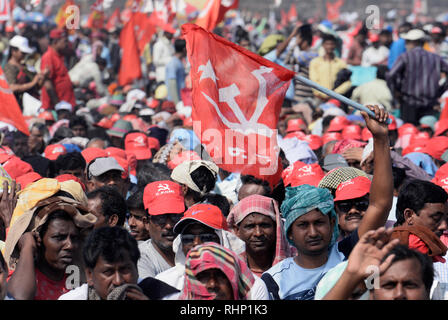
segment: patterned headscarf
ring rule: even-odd
[[[187,256],[185,267],[185,275],[184,286],[179,298],[181,300],[212,300],[217,296],[209,292],[204,284],[197,279],[197,275],[203,271],[211,269],[219,269],[225,274],[231,284],[234,300],[248,300],[250,291],[253,285],[255,278],[245,262],[235,253],[228,249],[216,243],[208,242],[197,246],[190,250]]]
[[[329,190],[315,187],[310,185],[301,185],[296,187],[287,187],[285,199],[281,206],[281,211],[283,216],[286,220],[285,225],[285,235],[287,235],[290,227],[296,219],[312,210],[317,209],[325,215],[330,214],[330,219],[334,217],[335,221],[330,247],[335,243],[339,235],[338,226],[338,220],[337,215],[334,209],[334,203],[333,198]],[[294,245],[293,241],[288,238],[289,244]]]
[[[274,265],[284,259],[294,255],[293,248],[289,244],[285,235],[282,221],[277,202],[271,198],[259,195],[251,195],[238,202],[238,204],[233,207],[227,218],[228,227],[231,230],[249,215],[254,212],[266,215],[276,222],[276,243],[275,256],[272,265]]]

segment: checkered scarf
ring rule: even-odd
[[[204,284],[197,280],[197,275],[203,271],[211,269],[219,269],[225,274],[231,284],[234,300],[248,300],[250,291],[253,285],[255,278],[245,262],[235,253],[228,249],[216,243],[209,242],[197,246],[190,250],[187,256],[185,267],[185,277],[184,284],[179,300],[212,300],[217,296],[209,292]]]
[[[356,177],[361,176],[369,177],[365,172],[356,168],[350,167],[340,167],[332,170],[327,173],[318,184],[318,188],[324,188],[329,189],[333,194],[341,182],[347,181]]]
[[[256,212],[267,216],[276,222],[276,246],[274,259],[272,265],[274,265],[286,258],[294,255],[293,247],[290,246],[284,233],[284,228],[277,202],[271,198],[259,195],[251,195],[238,202],[238,204],[233,207],[227,218],[228,227],[231,230],[242,221],[250,214]],[[241,256],[245,259],[245,252]]]

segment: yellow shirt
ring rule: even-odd
[[[337,73],[342,69],[347,68],[347,64],[341,59],[336,57],[332,60],[325,60],[324,57],[317,57],[310,61],[309,72],[309,79],[315,82],[328,89],[332,90],[337,77]],[[313,89],[313,93],[317,96],[324,99],[329,97],[317,90]],[[336,92],[340,93],[337,89]]]

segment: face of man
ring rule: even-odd
[[[334,219],[330,219],[328,215],[324,215],[319,210],[314,209],[296,219],[289,229],[288,236],[294,243],[299,252],[306,255],[320,255],[328,249],[332,236],[334,223],[335,223]]]
[[[202,244],[206,242],[214,242],[220,244],[220,239],[213,228],[211,228],[201,223],[191,223],[187,226],[186,226],[181,235],[182,250],[185,256],[187,256],[189,250],[198,245]]]
[[[335,202],[335,209],[338,216],[338,221],[340,229],[345,233],[348,234],[354,231],[359,225],[366,211],[369,204],[369,200],[368,196],[364,196],[359,198],[347,200],[339,201]]]
[[[173,229],[174,225],[180,220],[183,214],[164,214],[160,215],[151,215],[149,221],[149,231],[152,243],[157,246],[160,250],[164,251],[168,250],[172,250],[172,246],[175,235]]]
[[[429,296],[422,278],[422,272],[420,263],[414,258],[398,261],[393,264],[387,269],[385,273],[380,276],[380,288],[371,291],[371,300],[427,300]]]
[[[197,279],[203,284],[205,285],[209,293],[217,294],[214,300],[234,300],[231,284],[229,280],[226,276],[221,270],[217,269],[209,269],[201,272],[197,275]]]
[[[68,170],[64,170],[64,169],[59,171],[59,175],[66,174],[70,174],[76,177],[81,180],[84,184],[85,185],[87,184],[87,180],[85,175],[85,171],[81,168],[77,168],[77,169]]]
[[[30,131],[30,135],[28,141],[28,145],[30,152],[39,152],[42,148],[44,141],[44,137],[43,133],[37,128],[35,127]]]
[[[28,155],[28,136],[27,138],[23,138],[15,139],[14,143],[12,144],[11,148],[16,156],[22,159],[24,157],[27,155]]]
[[[108,295],[116,288],[124,284],[137,284],[138,277],[138,273],[136,265],[132,261],[128,252],[127,253],[124,249],[121,256],[124,258],[120,261],[110,263],[100,256],[93,270],[86,268],[86,273],[88,284],[93,287],[100,297],[104,300],[106,300]]]
[[[448,208],[445,203],[426,203],[424,207],[417,214],[409,209],[405,209],[405,217],[408,216],[406,219],[409,226],[410,225],[415,224],[422,225],[428,228],[433,231],[439,238],[447,228],[447,222]],[[410,210],[409,214],[406,210]]]
[[[89,191],[95,190],[100,187],[107,186],[114,187],[118,192],[124,196],[126,195],[127,190],[125,190],[125,181],[122,177],[122,172],[118,170],[110,170],[99,176],[91,178],[88,183],[88,187]]]
[[[249,183],[247,184],[242,185],[238,193],[238,200],[240,201],[246,197],[247,197],[254,194],[263,195],[264,197],[265,193],[265,191],[263,187],[264,186]]]
[[[246,243],[246,250],[259,254],[275,252],[276,234],[276,223],[268,216],[258,213],[252,213],[243,219],[237,228],[236,231],[237,236]]]
[[[52,269],[59,270],[64,270],[68,265],[72,264],[75,255],[79,245],[79,231],[72,221],[69,221],[61,219],[54,219],[49,223],[48,228],[42,240],[41,244],[45,261]]]
[[[89,211],[97,217],[97,220],[94,226],[94,230],[95,229],[106,226],[115,226],[118,221],[118,217],[115,215],[113,215],[107,219],[106,218],[103,213],[102,205],[102,201],[100,197],[95,197],[97,198],[88,199],[88,207]]]
[[[86,128],[82,125],[76,125],[71,128],[71,129],[75,137],[76,136],[83,137],[87,137],[87,132]]]
[[[150,238],[149,231],[149,218],[145,210],[135,209],[130,209],[130,213],[129,215],[128,222],[130,229],[130,233],[137,241],[141,241],[146,240]]]
[[[335,41],[331,40],[324,41],[322,45],[324,49],[326,54],[328,55],[332,55],[333,54],[336,47],[336,45]]]

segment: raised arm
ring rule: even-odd
[[[360,238],[368,231],[377,229],[385,225],[388,215],[392,205],[393,197],[393,177],[390,153],[387,119],[389,115],[385,109],[381,109],[377,106],[367,106],[370,110],[375,112],[375,119],[368,116],[366,112],[361,112],[364,118],[367,126],[373,136],[374,144],[374,171],[373,178],[370,190],[369,201],[369,205],[358,229],[358,234]]]

